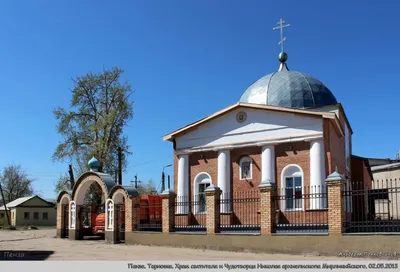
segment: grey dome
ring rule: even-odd
[[[302,109],[320,107],[330,105],[337,104],[337,100],[329,89],[320,81],[306,74],[300,72],[288,70],[285,63],[281,63],[281,67],[279,71],[267,75],[254,82],[242,95],[239,102],[276,106]]]

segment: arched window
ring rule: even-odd
[[[304,208],[303,189],[304,176],[302,169],[298,165],[290,164],[285,167],[282,171],[281,178],[281,182],[283,198],[281,205],[283,210],[303,210]]]
[[[200,172],[202,173],[197,174],[194,180],[194,200],[195,210],[194,208],[195,213],[202,213],[206,212],[206,202],[205,189],[210,186],[213,183],[209,174],[205,172]]]
[[[240,159],[239,166],[240,171],[239,176],[240,174],[240,180],[245,180],[252,179],[252,161],[250,157],[246,156]]]

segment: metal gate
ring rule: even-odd
[[[69,222],[69,206],[67,205],[63,205],[62,210],[63,221],[63,225],[61,227],[61,238],[68,238]]]
[[[117,204],[119,205],[115,205],[115,211],[116,219],[115,217],[116,223],[116,236],[117,242],[124,243],[125,241],[125,205],[123,204]]]

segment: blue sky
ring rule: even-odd
[[[279,33],[271,30],[281,17],[292,25],[285,33],[289,69],[301,71],[316,77],[325,83],[344,107],[353,129],[353,154],[374,157],[394,157],[396,150],[400,148],[399,103],[399,53],[400,43],[398,13],[400,5],[397,1],[303,1],[163,1],[38,1],[1,1],[0,9],[0,169],[11,163],[19,163],[34,180],[35,189],[46,197],[55,197],[53,190],[57,177],[68,169],[66,164],[51,161],[51,157],[61,137],[56,133],[56,121],[51,111],[58,105],[68,107],[71,97],[72,77],[117,66],[125,70],[123,80],[130,82],[134,91],[134,118],[126,129],[133,154],[129,158],[128,171],[123,175],[124,183],[131,181],[136,173],[143,182],[151,178],[159,184],[162,166],[172,163],[172,143],[162,141],[162,135],[237,102],[247,87],[256,80],[278,68]],[[165,171],[172,176],[172,168]]]

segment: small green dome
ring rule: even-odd
[[[88,165],[91,170],[93,170],[97,171],[99,169],[100,165],[99,159],[98,161],[94,156],[89,160]]]

